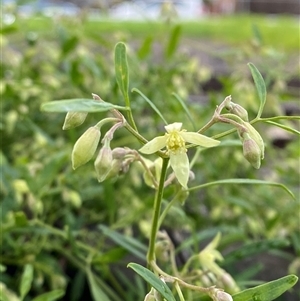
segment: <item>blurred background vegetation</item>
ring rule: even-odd
[[[101,114],[90,115],[82,127],[62,132],[64,114],[44,113],[40,111],[41,104],[57,99],[80,98],[91,98],[91,93],[99,94],[108,103],[123,104],[114,76],[113,50],[116,43],[123,40],[127,45],[130,74],[130,88],[138,88],[155,104],[170,122],[182,121],[187,129],[194,129],[172,93],[177,93],[187,104],[198,129],[208,121],[216,106],[228,95],[248,110],[251,120],[255,117],[258,107],[257,94],[246,63],[253,62],[264,76],[267,86],[267,103],[263,116],[288,115],[299,115],[299,18],[294,16],[236,15],[213,15],[196,20],[124,20],[94,18],[84,9],[71,16],[58,14],[50,17],[40,13],[23,16],[16,6],[9,4],[2,7],[0,92],[1,96],[1,192],[1,287],[12,300],[21,300],[24,268],[30,264],[34,269],[32,287],[24,300],[30,300],[44,293],[53,291],[65,296],[58,300],[93,300],[91,292],[96,283],[111,301],[128,300],[142,300],[147,290],[142,280],[126,269],[128,261],[136,261],[144,265],[154,192],[144,184],[139,166],[132,166],[127,175],[98,184],[91,162],[73,172],[69,158],[74,144],[84,130],[105,116]],[[176,204],[169,213],[162,228],[167,230],[176,247],[179,265],[184,263],[190,254],[198,252],[219,230],[222,234],[220,249],[225,259],[221,264],[235,279],[242,288],[247,287],[291,273],[299,274],[300,265],[299,210],[299,137],[271,125],[259,124],[258,128],[266,144],[266,155],[260,170],[254,170],[243,158],[237,135],[227,136],[228,146],[203,152],[193,168],[195,175],[193,185],[229,178],[255,178],[283,183],[297,196],[295,201],[283,190],[272,186],[245,186],[229,185],[214,187],[191,193],[185,204]],[[163,131],[162,123],[137,93],[130,93],[134,115],[141,131],[148,140]],[[141,147],[126,131],[119,131],[112,143],[116,146]],[[293,301],[300,300],[296,289],[277,300]],[[286,125],[299,129],[299,122],[284,121]],[[209,134],[215,134],[221,130],[217,125]],[[173,193],[171,187],[166,193],[165,207],[168,195]]]

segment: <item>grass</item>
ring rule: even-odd
[[[244,15],[236,15],[232,16],[215,16],[197,21],[181,22],[183,36],[197,39],[206,38],[239,46],[254,38],[253,25],[257,28],[264,44],[273,47],[286,51],[291,52],[299,51],[299,26],[298,19],[294,17],[284,16]],[[88,34],[103,33],[111,34],[117,32],[124,32],[132,35],[136,38],[144,37],[148,35],[161,34],[168,31],[169,27],[161,22],[153,21],[118,21],[103,19],[97,20],[83,20],[80,25],[80,29]],[[21,23],[29,30],[40,32],[47,31],[57,23],[57,21],[44,17],[22,20]],[[65,18],[63,22],[69,22]]]

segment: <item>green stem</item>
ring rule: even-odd
[[[202,134],[203,133],[211,127],[216,123],[217,123],[216,119],[213,117],[211,120],[200,129],[199,128],[198,133]]]
[[[138,131],[138,130],[133,117],[130,105],[130,101],[128,93],[127,92],[124,96],[125,104],[128,109],[126,113],[127,114],[127,118],[130,124],[137,133]]]
[[[216,286],[208,287],[207,288],[189,284],[177,277],[172,276],[166,273],[162,270],[160,268],[156,263],[155,261],[150,262],[150,263],[153,269],[154,270],[162,276],[166,282],[174,283],[175,281],[181,286],[191,290],[197,291],[208,294],[208,292]]]
[[[160,213],[163,194],[164,188],[164,184],[166,176],[167,169],[169,158],[163,158],[162,168],[160,178],[158,189],[156,192],[154,203],[154,208],[152,221],[150,238],[148,251],[147,258],[148,265],[150,266],[150,262],[155,260],[155,243],[156,237],[159,227],[159,219]]]
[[[149,141],[140,134],[126,121],[125,122],[125,123],[124,127],[135,137],[143,144],[145,144]],[[160,157],[164,158],[168,158],[166,154],[166,152],[162,151],[158,151],[157,153]]]
[[[138,139],[141,143],[146,144],[148,141],[141,135],[126,121],[124,127],[134,136]]]
[[[179,196],[181,191],[178,191],[177,193],[172,200],[171,200],[163,211],[159,218],[158,225],[158,227],[160,227],[162,223],[168,212],[171,208],[176,202],[178,200],[178,196]]]
[[[179,285],[177,281],[175,283],[175,288],[179,297],[180,301],[185,301],[185,300]]]

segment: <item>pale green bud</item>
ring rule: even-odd
[[[85,120],[88,113],[84,112],[68,112],[66,115],[62,129],[64,130],[68,130],[69,129],[74,128],[82,124]]]
[[[112,159],[111,167],[106,177],[106,179],[117,177],[121,172],[122,170],[122,160],[116,159]]]
[[[250,136],[248,133],[244,133],[243,138],[243,154],[244,156],[247,160],[254,168],[259,169],[261,164],[261,150],[257,144]]]
[[[241,105],[231,102],[229,106],[226,108],[230,111],[229,112],[238,116],[243,120],[247,122],[249,121],[248,117],[248,113],[246,109],[244,109]]]
[[[93,156],[97,148],[99,141],[100,141],[101,133],[98,127],[92,127],[88,128],[76,142],[73,148],[72,155],[72,163],[73,169],[75,169],[88,162]]]
[[[103,182],[107,177],[112,168],[113,160],[112,151],[110,147],[110,141],[106,139],[103,146],[100,150],[98,155],[95,161],[94,166],[96,171],[98,182]]]
[[[262,138],[258,132],[250,123],[246,122],[244,122],[243,125],[247,129],[246,133],[248,133],[251,138],[255,141],[259,148],[261,153],[260,156],[261,156],[261,160],[264,159],[264,148],[265,148],[263,139]],[[240,135],[242,142],[244,138],[243,137],[244,132],[243,132],[241,133],[240,134]]]
[[[169,259],[169,247],[167,242],[165,241],[157,241],[155,245],[155,254],[157,259],[162,261],[163,262],[167,262]]]

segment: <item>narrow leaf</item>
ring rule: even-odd
[[[232,179],[220,180],[207,183],[192,187],[187,190],[190,191],[191,191],[207,187],[215,185],[230,184],[243,184],[260,185],[264,185],[275,186],[284,189],[294,200],[295,198],[295,197],[293,193],[284,185],[280,183],[273,182],[261,180],[249,179],[242,179],[238,178],[236,179]]]
[[[127,101],[129,102],[128,94],[129,78],[128,66],[127,59],[126,50],[126,46],[124,43],[120,42],[116,44],[115,49],[115,72],[116,80],[126,102],[127,107],[130,107],[130,105]]]
[[[147,57],[151,52],[153,41],[154,41],[153,36],[150,36],[146,37],[141,46],[139,50],[138,51],[137,56],[138,54],[139,59],[143,59]]]
[[[261,74],[255,66],[254,64],[250,63],[248,63],[255,85],[257,90],[260,102],[260,104],[257,116],[256,118],[259,118],[262,114],[266,100],[266,88],[264,80]]]
[[[120,246],[121,246],[132,254],[143,260],[145,259],[147,250],[147,247],[142,244],[138,241],[132,238],[121,234],[104,226],[105,225],[100,225],[99,227],[102,231],[104,235],[105,235],[111,239]]]
[[[189,110],[185,103],[179,95],[175,93],[172,93],[172,94],[175,98],[181,105],[185,112],[193,127],[194,131],[196,131],[196,126],[193,120]]]
[[[87,276],[91,293],[92,296],[94,301],[110,301],[110,300],[106,294],[103,291],[96,281],[92,272],[89,266],[86,269]]]
[[[153,287],[168,301],[176,301],[169,287],[157,276],[149,270],[142,266],[138,264],[134,263],[130,263],[129,262],[128,267],[132,269],[138,274],[148,283]]]
[[[265,122],[281,128],[285,130],[294,134],[300,135],[300,131],[297,130],[288,126],[283,125],[273,121],[267,121]]]
[[[54,301],[60,299],[65,294],[64,290],[60,289],[57,289],[46,293],[44,293],[37,297],[31,300],[34,301]]]
[[[172,30],[170,37],[170,39],[166,49],[166,57],[168,58],[172,57],[172,56],[175,52],[178,46],[179,41],[181,33],[181,27],[180,25],[176,25]]]
[[[79,112],[99,112],[108,111],[114,109],[122,110],[126,110],[126,108],[121,106],[114,105],[110,103],[104,102],[100,102],[89,99],[69,99],[67,100],[58,100],[46,103],[41,105],[41,111],[52,112],[68,112],[72,111]]]
[[[167,125],[168,124],[166,120],[165,119],[162,114],[152,101],[145,96],[141,91],[136,88],[134,88],[133,87],[132,92],[135,92],[139,94],[151,107],[160,117],[164,122]]]
[[[286,291],[295,285],[298,280],[298,277],[294,275],[289,275],[279,279],[263,284],[253,288],[247,289],[234,295],[233,296],[233,301],[270,301],[274,300],[281,295]]]
[[[30,264],[26,264],[24,268],[24,270],[22,274],[20,286],[20,295],[22,301],[29,291],[31,287],[33,279],[33,266]]]

